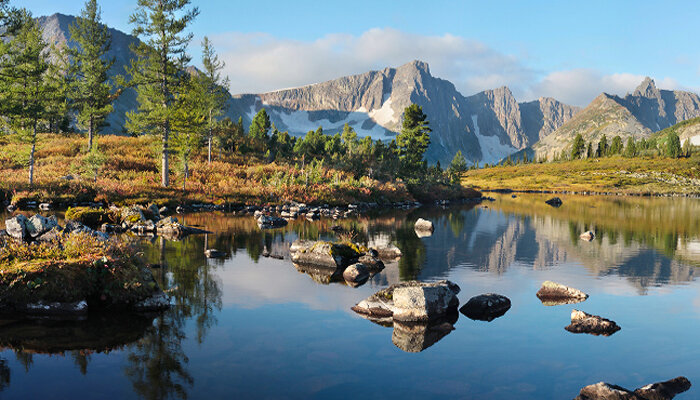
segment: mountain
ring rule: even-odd
[[[43,16],[36,19],[43,30],[43,39],[49,44],[59,45],[67,43],[71,48],[76,44],[70,40],[69,26],[74,23],[76,18],[72,16],[57,13],[50,16]],[[114,58],[115,62],[108,74],[113,78],[115,75],[124,75],[126,66],[130,65],[133,54],[130,49],[130,45],[140,43],[137,38],[110,27],[109,31],[112,38],[111,50],[106,55],[110,58]],[[113,103],[114,111],[107,117],[106,122],[110,125],[103,130],[108,133],[124,133],[124,124],[126,120],[126,112],[136,109],[137,104],[136,99],[136,92],[132,89],[126,89],[122,93],[118,100]]]
[[[682,121],[700,116],[700,97],[694,93],[682,91],[659,90],[651,78],[647,77],[632,93],[622,97],[603,93],[594,99],[587,107],[561,126],[553,133],[532,146],[537,157],[546,156],[551,159],[554,154],[569,150],[576,135],[581,134],[585,141],[596,144],[604,134],[610,139],[618,134],[624,140],[631,136],[636,139],[647,138],[654,132],[662,130]]]
[[[506,86],[464,97],[451,82],[431,76],[428,64],[421,61],[414,61],[396,68],[388,68],[301,87],[257,94],[241,94],[230,97],[226,115],[235,120],[240,116],[248,126],[256,112],[265,107],[276,127],[299,137],[322,126],[326,134],[335,134],[348,122],[360,136],[370,136],[375,139],[392,140],[400,131],[403,110],[413,102],[421,105],[429,120],[433,131],[426,157],[432,163],[439,161],[444,165],[450,162],[456,152],[460,149],[469,162],[493,163],[546,137],[571,118],[579,109],[546,97],[519,104]],[[139,42],[137,38],[111,28],[112,47],[108,54],[116,60],[110,72],[111,77],[123,74],[133,55],[128,46]],[[68,27],[76,17],[60,14],[38,18],[46,41],[51,44],[67,43],[72,47]],[[104,132],[120,134],[124,132],[125,113],[136,108],[136,93],[128,88],[114,103],[115,111],[106,118],[110,125]]]
[[[403,109],[412,103],[418,103],[428,117],[432,129],[431,144],[426,155],[430,162],[440,161],[445,166],[459,149],[470,162],[492,163],[545,137],[572,117],[579,110],[550,98],[542,98],[528,103],[518,103],[507,86],[466,97],[458,92],[452,82],[431,76],[428,64],[421,61],[414,61],[396,68],[387,68],[302,87],[258,94],[245,94],[233,96],[229,112],[243,116],[245,122],[249,124],[257,111],[264,107],[277,127],[299,137],[321,125],[326,133],[337,133],[346,122],[355,129],[359,136],[370,136],[375,139],[390,140],[400,132]]]

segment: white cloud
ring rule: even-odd
[[[258,93],[305,85],[392,66],[398,66],[416,59],[428,62],[433,75],[451,81],[461,93],[467,96],[487,89],[508,86],[520,102],[544,96],[552,97],[569,104],[584,106],[602,92],[621,95],[631,91],[643,80],[644,76],[626,73],[605,74],[593,69],[576,69],[541,73],[527,66],[521,58],[499,52],[478,41],[449,34],[438,36],[417,35],[388,28],[373,28],[358,36],[346,34],[329,34],[311,42],[279,38],[263,33],[227,33],[211,36],[215,47],[226,64],[225,73],[231,78],[231,93]],[[674,79],[665,78],[656,81],[658,87],[666,89],[678,89],[682,88]]]

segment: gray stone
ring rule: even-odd
[[[359,285],[364,283],[368,280],[370,275],[369,270],[364,264],[360,263],[356,263],[349,266],[344,270],[343,275],[344,280],[351,286]]]
[[[22,240],[26,240],[29,236],[27,227],[29,223],[29,219],[25,216],[20,214],[13,217],[5,221],[5,225],[6,233],[10,236],[16,239]]]
[[[33,239],[41,235],[58,226],[57,220],[55,216],[45,217],[37,214],[32,216],[29,220],[27,224],[27,232]]]
[[[285,219],[273,216],[261,215],[257,218],[257,222],[260,229],[270,229],[282,227],[286,226],[289,223]]]
[[[447,314],[449,310],[456,310],[459,302],[456,296],[460,290],[458,285],[446,280],[428,283],[412,281],[395,284],[374,294],[351,308],[356,312],[364,315],[371,319],[383,319],[390,318],[396,321],[411,322],[424,322],[439,318]]]
[[[424,218],[419,218],[416,222],[413,228],[417,231],[427,231],[431,233],[434,232],[434,226],[432,222],[428,220],[422,219]]]
[[[388,244],[388,245],[381,247],[376,248],[373,250],[377,251],[377,255],[380,259],[390,261],[396,260],[402,256],[401,250],[396,246],[392,244]]]
[[[342,243],[335,243],[320,241],[315,241],[295,240],[290,247],[290,252],[291,258],[294,263],[330,268],[344,268],[358,260],[360,256],[352,247]]]
[[[505,314],[511,308],[511,302],[507,297],[497,294],[489,293],[473,297],[460,309],[460,312],[469,318],[474,320],[491,321]]]

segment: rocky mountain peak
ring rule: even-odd
[[[660,92],[659,91],[655,84],[655,81],[649,77],[646,77],[637,87],[634,92],[634,96],[651,97],[658,97]]]
[[[416,70],[420,73],[424,73],[430,75],[429,63],[419,60],[414,60],[402,66],[398,69],[412,68]]]

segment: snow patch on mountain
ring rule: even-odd
[[[478,123],[478,115],[473,115],[471,116],[475,131],[475,133],[481,149],[482,155],[481,161],[484,163],[494,164],[511,154],[517,151],[513,146],[501,143],[499,137],[494,135],[490,136],[481,135]]]

